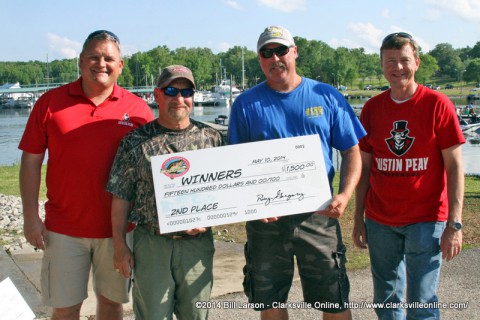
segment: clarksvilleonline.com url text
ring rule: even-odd
[[[344,308],[355,309],[467,309],[469,302],[453,302],[449,303],[435,302],[428,303],[416,302],[404,303],[406,302],[401,302],[393,303],[395,302],[381,303],[359,302],[350,302],[344,304]]]
[[[286,303],[275,302],[271,305],[266,305],[262,303],[250,303],[235,301],[198,301],[196,304],[196,308],[201,309],[246,309],[257,308],[261,309],[268,308],[272,308],[276,309],[280,308],[289,309],[326,309],[324,308],[336,309],[340,308],[340,303],[321,302],[317,302],[313,304],[306,302],[284,302]],[[406,303],[402,302],[396,303],[391,302],[385,303],[359,302],[349,302],[344,304],[344,309],[455,309],[459,310],[468,308],[469,302],[458,302],[444,303],[438,302],[426,303],[416,302]]]

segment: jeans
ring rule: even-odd
[[[374,289],[374,303],[384,304],[384,308],[375,309],[378,319],[440,319],[439,309],[435,305],[426,307],[423,303],[433,303],[438,302],[437,291],[442,259],[440,248],[440,240],[445,228],[445,222],[431,222],[419,223],[398,227],[393,227],[377,223],[367,218],[366,223],[367,235]],[[421,309],[414,306],[406,306],[404,303],[422,303]],[[405,302],[405,291],[407,295]]]

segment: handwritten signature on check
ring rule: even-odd
[[[278,190],[275,196],[266,196],[263,194],[258,194],[257,197],[257,202],[263,203],[266,207],[272,203],[278,202],[282,202],[294,200],[302,201],[305,197],[305,193],[300,193],[284,194],[282,190]]]

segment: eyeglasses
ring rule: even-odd
[[[267,59],[272,57],[274,53],[277,57],[281,57],[285,55],[290,52],[289,51],[290,47],[288,47],[284,45],[271,49],[263,49],[259,50],[259,53],[261,57]]]
[[[388,35],[383,39],[382,44],[384,44],[388,41],[395,37],[398,37],[405,38],[409,40],[413,40],[413,37],[409,34],[405,32],[396,32],[398,33],[393,33]]]
[[[176,97],[179,92],[180,92],[181,96],[185,98],[189,98],[193,96],[195,92],[196,91],[192,88],[188,88],[180,89],[173,87],[166,87],[162,89],[161,89],[164,93],[167,96],[172,97]]]

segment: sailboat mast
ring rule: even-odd
[[[244,57],[244,49],[242,46],[242,52],[241,50],[242,54],[242,89],[244,92],[245,88],[245,74]]]

